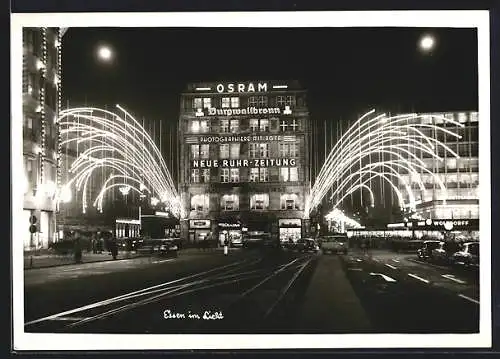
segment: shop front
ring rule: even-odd
[[[240,223],[235,222],[231,223],[225,222],[218,222],[218,237],[220,245],[224,245],[226,238],[231,246],[238,246],[242,245],[242,228]]]
[[[297,219],[279,219],[279,236],[280,242],[287,242],[291,240],[295,242],[301,238],[302,228],[302,224],[301,219],[295,218]]]
[[[211,232],[211,220],[207,219],[198,219],[194,220],[189,220],[189,235],[188,239],[189,243],[198,244],[207,240]]]

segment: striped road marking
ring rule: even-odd
[[[408,272],[408,276],[409,276],[416,279],[426,283],[429,283],[429,280],[425,279],[413,274],[409,273]]]

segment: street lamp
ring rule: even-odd
[[[425,34],[427,35],[422,36],[419,42],[419,47],[422,51],[427,52],[433,51],[431,50],[434,49],[436,42],[435,37],[429,34]]]
[[[102,62],[107,63],[111,62],[113,58],[113,52],[110,47],[105,45],[101,45],[97,50],[97,55],[98,59]]]

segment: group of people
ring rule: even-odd
[[[113,237],[106,239],[94,237],[91,241],[93,254],[102,253],[105,248],[107,249],[114,259],[116,259],[118,255],[118,244],[115,237]],[[74,258],[76,263],[82,263],[82,255],[84,247],[78,233],[75,233],[74,240],[74,250],[73,248]]]

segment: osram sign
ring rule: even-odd
[[[255,83],[233,83],[223,84],[221,83],[216,85],[216,89],[218,93],[222,93],[226,92],[230,93],[239,92],[237,93],[254,92],[268,92],[268,87],[267,83],[260,83],[253,84]]]

